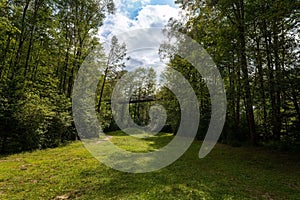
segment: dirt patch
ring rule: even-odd
[[[106,138],[102,139],[97,141],[96,144],[97,144],[107,141],[111,140],[113,136],[106,136]]]

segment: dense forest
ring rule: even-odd
[[[299,146],[300,116],[299,106],[300,88],[299,60],[300,56],[299,39],[299,2],[292,0],[282,1],[256,0],[252,1],[238,0],[222,0],[212,1],[192,0],[178,2],[184,10],[185,14],[182,20],[171,20],[169,24],[171,30],[179,30],[188,35],[204,47],[212,57],[222,75],[225,84],[227,96],[227,117],[221,140],[232,145],[239,145],[244,142],[249,142],[254,145],[263,144],[278,148],[295,148]],[[198,95],[202,114],[202,122],[199,129],[199,139],[203,138],[210,116],[210,109],[209,96],[204,82],[201,77],[193,67],[183,59],[175,56],[170,62],[170,66],[183,74],[189,81]],[[176,104],[167,106],[175,117],[174,112]]]
[[[180,20],[170,19],[167,31],[177,30],[191,37],[204,47],[213,59],[222,75],[225,84],[227,96],[227,120],[220,141],[233,145],[241,145],[246,142],[255,145],[267,145],[273,148],[295,150],[300,144],[300,80],[299,11],[300,5],[297,0],[192,0],[176,2],[184,12]],[[114,3],[110,0],[0,0],[0,144],[0,153],[7,153],[59,146],[64,142],[78,139],[72,116],[71,100],[73,87],[77,72],[86,57],[99,43],[97,33],[102,24],[106,14],[114,12]],[[156,88],[155,71],[151,68],[140,68],[134,72],[139,74],[133,94],[134,103],[130,104],[130,112],[135,122],[140,125],[146,125],[149,120],[149,107],[157,103],[164,105],[168,115],[164,131],[175,133],[180,119],[180,108],[174,95],[166,88]],[[111,54],[105,66],[105,71],[99,79],[95,108],[102,122],[103,129],[109,131],[118,129],[113,120],[109,101],[112,90],[116,82],[125,72],[126,50],[126,45],[119,43],[117,37],[111,39]],[[209,95],[205,82],[195,68],[179,56],[173,56],[168,66],[182,73],[192,86],[198,97],[201,115],[197,139],[203,139],[210,119],[210,104]]]
[[[1,79],[0,86],[0,119],[1,123],[0,130],[0,144],[2,153],[21,151],[58,146],[62,142],[77,139],[71,115],[71,93],[75,77],[80,65],[89,51],[95,47],[99,42],[95,36],[104,19],[106,13],[114,12],[114,5],[111,0],[72,0],[68,1],[62,0],[0,0],[0,44],[1,64],[0,75]]]

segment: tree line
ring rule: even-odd
[[[225,84],[227,96],[227,118],[221,140],[230,143],[237,145],[248,141],[255,145],[260,144],[270,145],[274,147],[290,148],[299,147],[300,131],[300,119],[299,102],[300,98],[299,41],[299,2],[294,0],[281,1],[275,0],[193,0],[189,1],[176,1],[185,12],[181,20],[170,20],[169,25],[171,30],[176,30],[186,34],[203,46],[212,57],[222,75]],[[171,67],[181,72],[191,83],[199,97],[200,109],[205,114],[201,117],[204,123],[200,123],[199,137],[202,138],[210,118],[208,114],[210,109],[209,94],[202,78],[192,66],[183,59],[175,55],[170,62]],[[170,111],[174,113],[176,100],[173,107]]]
[[[227,119],[220,141],[238,146],[245,142],[268,145],[272,147],[293,148],[299,147],[300,133],[300,111],[299,107],[300,91],[299,57],[299,3],[295,0],[282,1],[278,0],[190,0],[192,1],[176,1],[184,11],[180,20],[171,19],[168,26],[171,32],[176,30],[188,35],[204,47],[215,62],[224,80],[227,96]],[[71,105],[72,91],[77,72],[87,55],[99,45],[99,40],[96,35],[107,13],[113,13],[115,4],[110,0],[0,0],[0,153],[9,153],[57,146],[66,141],[78,139],[73,122]],[[167,112],[167,123],[163,130],[175,133],[180,122],[180,106],[174,94],[165,87],[157,88],[155,71],[151,68],[142,68],[134,71],[138,76],[133,80],[136,84],[132,89],[134,103],[129,104],[130,114],[135,123],[144,126],[149,123],[149,108],[156,103],[163,104]],[[120,43],[116,37],[112,37],[109,53],[102,57],[104,69],[103,74],[99,79],[95,109],[105,131],[109,131],[118,129],[113,119],[109,101],[114,87],[119,79],[126,73],[125,62],[129,59],[126,55],[126,45]],[[172,68],[180,72],[190,83],[198,97],[201,118],[197,138],[203,140],[210,120],[210,98],[205,81],[192,65],[176,54],[171,59],[165,72],[167,81],[168,68]],[[155,97],[157,102],[141,100],[148,97]]]
[[[65,141],[76,139],[77,135],[72,122],[71,111],[71,96],[73,84],[80,65],[89,52],[99,44],[98,38],[95,37],[98,29],[102,24],[106,13],[113,13],[115,4],[110,0],[0,0],[0,7],[0,121],[0,153],[16,152],[41,148],[54,147]]]

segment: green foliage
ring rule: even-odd
[[[71,129],[70,102],[64,95],[59,95],[53,83],[54,79],[43,79],[48,82],[47,86],[42,89],[40,84],[35,84],[31,82],[27,82],[27,88],[20,89],[16,88],[8,93],[1,92],[2,107],[0,118],[4,123],[0,130],[1,135],[0,136],[3,142],[2,144],[2,153],[7,153],[21,151],[32,150],[38,148],[55,147],[65,140],[70,140],[75,138],[70,136],[69,133]],[[13,88],[11,84],[8,88]]]
[[[161,87],[157,94],[157,98],[161,101],[158,103],[161,103],[166,110],[167,118],[165,128],[174,133],[175,135],[179,127],[181,117],[180,106],[178,101],[176,97],[168,88],[164,87]]]
[[[245,1],[225,0],[215,1],[207,0],[205,1],[196,0],[192,1],[177,1],[185,11],[186,22],[172,20],[170,24],[174,30],[178,30],[190,36],[205,48],[216,64],[223,78],[227,94],[227,118],[221,141],[228,143],[240,143],[248,139],[254,144],[274,141],[283,144],[282,138],[289,137],[287,133],[295,135],[296,144],[299,144],[299,128],[300,121],[299,98],[299,52],[299,14],[296,10],[300,6],[296,0],[280,1],[263,0]],[[203,87],[195,87],[196,84],[202,82],[200,77],[194,76],[195,72],[191,66],[175,57],[171,61],[170,66],[188,77],[198,77],[194,79],[188,78],[189,82],[193,85],[195,91],[199,93]],[[293,140],[287,139],[284,143],[293,145]],[[208,113],[210,109],[204,109],[204,113]],[[203,92],[204,96],[208,97],[207,93]],[[209,118],[204,117],[204,122]],[[210,102],[204,102],[206,106]]]
[[[112,0],[87,0],[69,1],[35,0],[13,1],[0,0],[0,122],[0,153],[9,153],[36,149],[41,148],[55,147],[68,140],[73,140],[77,138],[71,116],[71,95],[74,82],[79,67],[91,49],[98,45],[95,35],[102,23],[105,13],[113,11],[114,7]]]

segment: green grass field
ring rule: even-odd
[[[109,168],[100,163],[86,150],[81,142],[75,142],[59,148],[18,154],[0,158],[0,199],[110,199],[149,199],[153,200],[160,199],[252,199],[300,199],[300,165],[299,157],[277,152],[270,152],[260,148],[241,147],[237,148],[219,144],[215,148],[206,158],[202,159],[197,158],[201,143],[196,141],[181,158],[171,165],[158,171],[144,174],[133,174],[120,172]],[[121,147],[130,151],[141,152],[154,150],[168,143],[172,136],[167,134],[148,139],[140,139],[129,137],[118,132],[113,134],[112,142]]]

